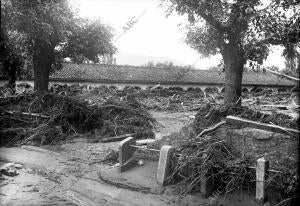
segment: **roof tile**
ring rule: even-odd
[[[198,83],[200,84],[213,83],[224,84],[224,74],[216,71],[204,70],[180,69],[144,67],[117,65],[95,64],[81,64],[65,63],[62,69],[50,76],[50,80],[75,81],[112,82],[124,82],[171,83]],[[293,82],[279,77],[269,73],[260,73],[248,72],[243,74],[243,84],[246,85],[293,85]]]

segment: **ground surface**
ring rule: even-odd
[[[90,143],[87,139],[79,138],[63,144],[51,146],[44,146],[45,149],[36,147],[26,146],[22,148],[0,148],[1,165],[7,162],[14,162],[23,164],[23,168],[18,170],[19,175],[12,177],[6,177],[1,179],[0,184],[0,195],[1,205],[101,205],[146,205],[152,206],[161,205],[182,205],[186,206],[207,205],[214,199],[204,199],[198,194],[189,195],[183,198],[176,196],[173,187],[163,188],[156,183],[155,179],[157,162],[150,161],[146,161],[144,166],[134,168],[126,173],[118,173],[115,163],[105,164],[100,162],[110,149],[118,149],[118,143]],[[153,112],[153,114],[161,124],[157,131],[157,137],[160,138],[174,132],[179,131],[182,126],[187,123],[193,118],[194,112],[187,113],[179,112]],[[244,205],[255,205],[254,198],[250,195],[241,194],[228,196],[224,200],[224,205],[240,205],[242,201]]]
[[[85,138],[80,138],[60,145],[47,146],[40,150],[36,147],[14,148],[1,148],[0,153],[2,166],[6,162],[15,162],[23,164],[23,168],[18,170],[19,175],[12,177],[2,177],[0,185],[0,196],[2,205],[193,205],[201,203],[199,197],[188,196],[184,199],[180,199],[171,192],[167,192],[155,182],[155,174],[157,166],[157,162],[147,162],[145,166],[131,171],[123,177],[118,177],[119,173],[115,171],[114,165],[102,164],[98,163],[102,160],[109,150],[117,149],[119,143],[89,143]],[[191,113],[180,113],[154,112],[153,114],[162,125],[158,128],[157,135],[158,138],[171,133],[175,131],[179,131],[182,126],[189,121]],[[110,179],[110,184],[101,181],[99,177],[102,173],[102,179]],[[118,185],[113,183],[123,182],[123,189]],[[203,205],[208,201],[202,200]]]
[[[117,161],[116,157],[112,157],[109,161],[104,161],[109,154],[113,154],[118,148],[118,142],[106,143],[100,143],[95,141],[97,137],[93,138],[89,135],[80,135],[76,139],[71,139],[60,144],[35,147],[15,148],[0,148],[0,166],[8,162],[14,162],[22,164],[24,168],[18,169],[19,175],[11,177],[4,176],[0,177],[0,205],[118,205],[182,205],[189,206],[204,205],[216,201],[213,199],[202,199],[199,194],[189,195],[183,198],[175,195],[173,187],[163,188],[156,184],[155,177],[155,172],[157,168],[157,162],[153,161],[146,161],[144,166],[134,168],[127,173],[121,174],[117,172]],[[156,110],[150,112],[160,125],[155,132],[155,138],[160,140],[160,144],[174,144],[176,138],[181,138],[186,135],[177,135],[183,126],[192,122],[195,117],[196,112],[187,110],[184,104],[176,103],[176,107],[170,107],[170,103],[174,95],[156,103],[160,106],[166,104],[167,111]],[[256,205],[253,194],[231,194],[226,196],[226,199],[219,199],[224,205]],[[192,104],[191,108],[196,108],[206,101],[199,99]],[[149,102],[149,108],[153,107],[153,102]],[[91,101],[97,103],[98,99]],[[265,149],[269,143],[264,144]],[[178,96],[179,101],[183,96]],[[157,153],[156,156],[153,160],[157,160]],[[249,101],[253,101],[252,97]],[[151,156],[155,157],[155,153]]]

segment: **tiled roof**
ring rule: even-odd
[[[161,68],[143,67],[116,65],[92,64],[81,64],[65,63],[62,69],[50,76],[50,80],[62,81],[87,82],[125,82],[148,83],[163,83],[200,84],[224,84],[224,73],[220,73],[216,71],[202,70],[191,70]],[[278,77],[269,73],[260,73],[248,72],[243,74],[243,85],[293,85],[293,82]]]

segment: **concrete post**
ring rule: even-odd
[[[157,182],[161,185],[165,186],[167,182],[167,178],[171,175],[173,171],[172,172],[171,163],[172,157],[175,151],[175,148],[171,146],[167,145],[163,145],[160,151],[160,155],[159,160],[157,172]]]
[[[266,158],[263,157],[257,160],[256,175],[256,202],[257,200],[259,204],[263,205],[267,200],[267,195],[266,190],[267,190],[266,186],[266,182],[268,175],[269,163],[270,162],[264,159]]]

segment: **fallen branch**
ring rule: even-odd
[[[262,107],[274,107],[278,109],[284,110],[288,110],[288,107],[285,105],[277,105],[270,104],[266,105],[259,105]]]
[[[0,132],[4,132],[17,131],[21,131],[28,130],[28,128],[25,128],[22,127],[18,128],[9,128],[1,129]]]
[[[289,135],[298,136],[299,134],[299,130],[289,128],[285,128],[277,125],[271,124],[261,123],[245,119],[237,117],[231,116],[227,116],[226,119],[226,123],[234,125],[239,125],[243,126],[248,127],[265,130],[268,131],[280,133]]]
[[[265,68],[266,70],[274,74],[285,77],[292,80],[299,81],[300,81],[300,79],[294,77],[284,74],[280,73],[276,71],[270,70],[272,69]]]
[[[23,115],[26,116],[38,117],[48,119],[51,117],[46,115],[36,113],[32,113],[22,112],[18,112],[8,111],[4,111],[9,114],[14,114],[18,113]]]
[[[133,136],[137,133],[131,133],[129,134],[125,134],[112,137],[102,138],[100,141],[104,143],[108,142],[112,142],[119,141],[126,139],[128,137]]]
[[[204,117],[205,119],[206,117],[206,119],[210,117],[214,110],[210,110]]]
[[[227,121],[222,121],[213,126],[209,128],[203,130],[201,133],[196,136],[196,139],[201,137],[202,136],[215,130],[221,126],[227,123],[225,122]]]

